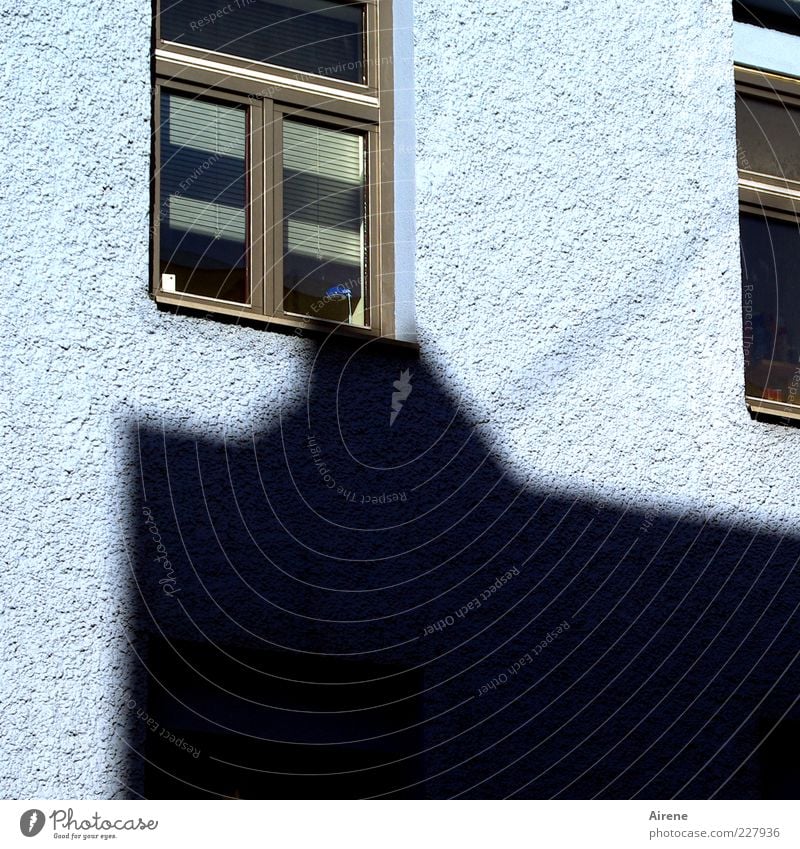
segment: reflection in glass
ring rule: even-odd
[[[800,181],[800,110],[777,102],[738,93],[736,97],[739,168],[784,179]]]
[[[743,213],[740,217],[743,292],[743,339],[745,366],[746,394],[752,397],[800,405],[800,262],[800,229],[797,222],[786,221],[755,214]]]
[[[334,2],[330,0],[234,0],[226,5],[218,0],[162,0],[160,17],[161,37],[165,40],[344,81],[359,83],[365,82],[363,55],[364,7],[362,3]]]
[[[283,259],[284,309],[289,312],[362,326],[366,325],[365,282],[365,156],[363,135],[355,132],[331,129],[286,119],[283,124],[283,217],[284,255]]]
[[[160,265],[162,288],[166,289],[164,274],[175,275],[175,291],[242,303],[247,302],[246,125],[246,109],[164,92],[161,97],[160,194],[158,214],[160,226]]]

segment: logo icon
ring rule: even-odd
[[[402,408],[403,403],[407,400],[412,391],[411,376],[410,370],[405,370],[400,373],[399,379],[392,384],[396,391],[392,393],[392,411],[390,415],[390,427],[393,425]]]
[[[44,826],[45,822],[45,815],[41,810],[35,809],[30,809],[22,814],[20,821],[20,829],[23,835],[30,837],[38,835]]]

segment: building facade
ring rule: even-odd
[[[734,64],[799,77],[793,36],[733,20],[729,0],[619,3],[394,0],[392,38],[395,316],[403,345],[156,304],[151,295],[153,22],[148,8],[123,0],[101,12],[74,2],[20,8],[5,16],[7,122],[4,169],[4,439],[4,721],[0,742],[3,796],[52,798],[356,796],[467,797],[754,797],[792,794],[799,785],[796,768],[775,755],[798,743],[797,664],[800,439],[787,421],[750,418],[745,402]]]

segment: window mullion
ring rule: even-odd
[[[283,114],[272,105],[268,135],[271,149],[268,153],[270,176],[269,204],[271,215],[270,235],[272,250],[268,263],[271,284],[270,289],[272,300],[272,315],[283,315],[283,254],[285,249],[283,237],[283,190],[282,186],[283,166],[283,134],[282,130]]]
[[[260,217],[259,228],[256,235],[258,242],[258,254],[261,268],[260,279],[262,296],[258,311],[270,316],[274,311],[274,282],[272,265],[276,250],[273,239],[273,211],[271,207],[271,200],[274,190],[271,129],[273,120],[273,102],[269,99],[259,100],[259,135],[257,148],[261,166],[259,176],[259,195],[257,202]]]
[[[264,193],[263,132],[263,104],[259,101],[251,101],[249,109],[248,156],[248,205],[250,248],[248,259],[251,283],[251,305],[254,312],[261,313],[265,311],[264,262],[264,216],[263,197]]]

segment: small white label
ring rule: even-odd
[[[163,273],[161,276],[161,290],[166,293],[176,293],[176,275],[174,274]]]

